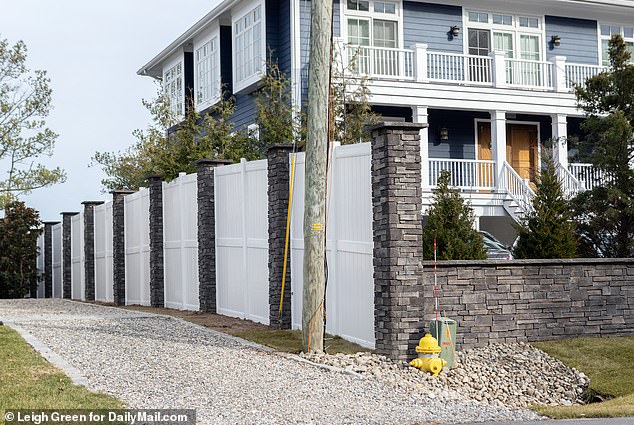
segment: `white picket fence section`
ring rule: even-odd
[[[150,305],[150,295],[149,286],[150,272],[149,223],[149,191],[146,187],[139,191],[126,196],[124,201],[125,221],[125,260],[126,286],[125,290],[126,298],[126,305]]]
[[[217,309],[220,314],[248,319],[269,325],[268,272],[268,195],[267,160],[247,162],[243,160],[237,164],[215,168],[216,265]]]
[[[81,300],[85,301],[85,272],[84,265],[85,261],[84,246],[84,214],[80,213],[71,217],[71,289],[71,298],[77,300]]]
[[[374,326],[373,238],[372,227],[371,152],[369,143],[360,144],[335,147],[333,154],[331,175],[328,182],[329,194],[327,209],[327,247],[328,277],[326,299],[327,331],[369,348],[375,348]],[[305,155],[297,154],[291,225],[292,323],[294,329],[301,329],[303,286],[303,222],[305,175]]]
[[[57,224],[52,226],[52,268],[52,294],[53,298],[63,298],[62,289],[62,223]]]
[[[95,246],[94,250],[95,260],[95,300],[103,302],[113,302],[113,223],[112,202],[109,202],[96,206],[94,210],[94,228]]]
[[[165,307],[189,310],[199,310],[198,252],[197,229],[197,174],[184,175],[184,173],[170,183],[163,183],[164,254],[165,270],[164,292],[165,296]]]

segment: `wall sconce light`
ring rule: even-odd
[[[439,136],[440,140],[441,140],[445,141],[449,139],[449,136],[448,129],[445,127],[439,129]]]
[[[551,38],[551,43],[552,43],[554,47],[555,45],[556,47],[560,46],[561,42],[561,37],[558,35],[553,35]]]
[[[456,25],[455,25],[451,27],[449,33],[454,37],[458,37],[460,33],[460,28]]]

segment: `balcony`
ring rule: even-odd
[[[477,56],[433,51],[429,51],[426,44],[416,44],[410,49],[394,49],[347,45],[338,39],[337,44],[344,60],[343,67],[351,74],[366,75],[372,78],[412,81],[427,83],[433,82],[440,83],[505,88],[512,88],[566,93],[572,91],[576,85],[583,84],[587,79],[608,69],[602,66],[568,63],[564,57],[556,57],[551,61],[537,61],[506,58],[502,52],[492,52],[490,56]]]

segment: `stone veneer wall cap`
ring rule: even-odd
[[[385,121],[387,122],[382,122],[372,125],[368,127],[368,131],[372,132],[373,131],[378,130],[382,128],[397,129],[402,129],[413,130],[427,128],[429,124],[423,123],[400,122],[396,121]]]
[[[482,260],[459,260],[439,261],[436,263],[438,268],[445,267],[454,267],[458,266],[473,267],[483,266],[488,267],[494,266],[499,267],[519,267],[527,265],[563,265],[586,264],[634,264],[634,258],[573,258],[571,259],[523,259],[509,260],[498,259]],[[434,262],[430,260],[425,260],[422,265],[428,267],[433,267]]]
[[[62,212],[59,214],[64,215],[69,215],[71,216],[79,214],[79,212]]]
[[[104,203],[104,201],[84,201],[80,203],[83,205],[100,205]]]
[[[268,154],[269,151],[278,149],[285,150],[291,150],[296,148],[296,144],[292,143],[277,143],[279,144],[274,144],[268,145],[264,150],[264,154]]]
[[[217,159],[201,158],[203,159],[195,160],[193,164],[197,166],[208,165],[228,165],[233,164],[233,161],[225,159]]]
[[[114,195],[115,194],[121,194],[123,195],[135,193],[137,191],[125,189],[116,189],[109,192],[109,193]]]
[[[49,225],[53,226],[54,225],[61,223],[61,221],[42,221],[42,224]]]

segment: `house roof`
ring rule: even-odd
[[[230,0],[226,1],[222,1],[218,6],[213,9],[154,57],[137,71],[137,75],[148,76],[155,78],[162,78],[162,69],[161,65],[164,60],[170,56],[180,48],[188,43],[197,35],[206,29],[207,25],[209,24],[241,0]]]

